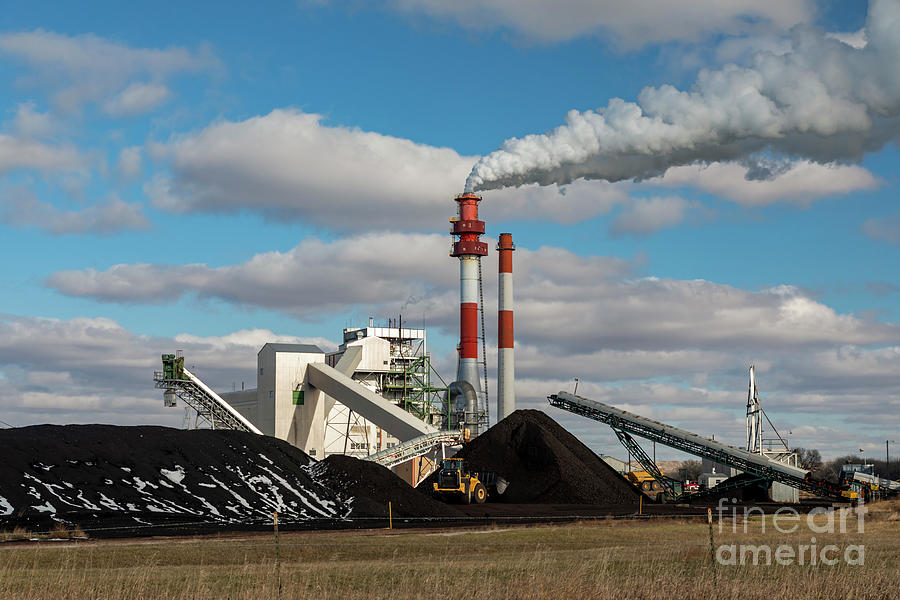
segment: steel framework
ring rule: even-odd
[[[156,388],[165,390],[166,402],[170,402],[168,396],[172,393],[197,412],[199,416],[208,421],[213,429],[230,429],[249,432],[262,435],[262,432],[230,406],[219,396],[183,366],[183,358],[177,358],[173,355],[163,355],[163,363],[164,371],[154,371],[154,380]]]
[[[771,460],[764,456],[755,454],[717,442],[689,432],[626,412],[607,405],[565,392],[561,392],[547,397],[552,406],[607,424],[614,429],[651,440],[696,456],[708,458],[770,482],[775,481],[820,495],[841,498],[840,487],[830,482],[812,478],[808,471]]]
[[[415,458],[428,454],[437,446],[450,446],[462,443],[460,432],[440,431],[420,436],[398,445],[367,456],[364,460],[377,463],[388,468]]]
[[[633,437],[627,432],[617,428],[612,428],[621,443],[624,445],[631,455],[635,457],[644,470],[652,476],[663,488],[665,496],[670,500],[674,500],[678,495],[675,484],[675,481],[663,475],[656,464],[646,453]]]

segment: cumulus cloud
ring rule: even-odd
[[[764,150],[779,155],[802,157],[815,162],[855,161],[897,137],[900,120],[900,79],[894,66],[900,58],[900,9],[895,1],[871,0],[865,31],[869,43],[861,50],[802,25],[793,30],[791,51],[781,55],[770,52],[753,53],[748,67],[729,64],[717,70],[702,70],[689,92],[666,85],[642,90],[637,103],[612,98],[604,109],[569,112],[563,125],[549,133],[509,139],[496,151],[480,159],[469,174],[467,189],[485,189],[529,183],[562,184],[581,178],[614,181],[660,175],[673,166],[742,159]]]
[[[519,341],[569,353],[598,348],[664,351],[688,348],[720,349],[781,347],[799,349],[834,344],[877,344],[900,340],[900,325],[871,322],[838,312],[789,285],[754,292],[703,280],[682,280],[633,277],[633,262],[601,256],[580,256],[562,248],[544,247],[534,250],[520,247],[516,253],[516,309]],[[417,312],[427,311],[429,322],[452,333],[458,325],[457,305],[458,275],[446,253],[448,238],[437,235],[409,234],[362,235],[328,242],[309,238],[288,252],[267,252],[234,266],[122,264],[103,270],[88,269],[56,272],[46,282],[63,294],[111,302],[140,303],[172,303],[187,294],[219,299],[239,305],[272,309],[303,317],[325,314],[340,314],[353,307],[391,307],[382,314],[392,314],[410,298],[418,299]],[[486,311],[496,310],[496,282],[488,276],[485,282]]]
[[[645,235],[680,224],[689,205],[687,201],[677,196],[665,197],[641,198],[635,199],[630,207],[616,218],[610,229],[614,235],[628,234]]]
[[[7,197],[0,199],[0,221],[7,225],[15,227],[34,227],[55,235],[70,234],[93,234],[108,235],[129,230],[144,230],[150,228],[150,222],[143,213],[140,205],[127,203],[115,197],[107,201],[76,210],[64,210],[50,203],[44,202],[27,190],[15,189],[8,193]]]
[[[181,46],[162,49],[146,48],[133,48],[92,34],[69,36],[39,29],[34,31],[0,34],[0,53],[24,62],[36,71],[37,78],[22,79],[24,83],[37,83],[55,90],[54,99],[56,106],[63,111],[75,111],[87,102],[102,101],[114,96],[107,108],[117,115],[128,115],[140,113],[154,107],[164,99],[166,90],[161,82],[168,77],[181,73],[198,73],[218,70],[222,65],[207,47],[192,51]],[[130,85],[136,77],[147,81]]]
[[[15,117],[10,121],[10,126],[12,130],[19,138],[26,139],[47,137],[59,130],[59,124],[53,116],[48,113],[36,110],[36,106],[33,102],[20,103],[16,110]]]
[[[863,234],[875,240],[882,241],[892,244],[900,244],[900,212],[893,215],[881,218],[872,218],[865,221],[861,227]]]
[[[770,165],[757,163],[717,162],[701,165],[690,165],[674,167],[667,170],[664,176],[651,179],[646,183],[668,187],[690,186],[744,206],[763,206],[776,202],[784,202],[805,205],[824,197],[877,188],[881,183],[870,171],[857,165],[821,164],[809,161],[777,162]],[[754,176],[754,171],[762,171],[761,175]]]
[[[87,161],[73,145],[51,145],[36,140],[0,134],[0,177],[12,171],[23,169],[49,172],[54,171],[79,171],[85,169]]]
[[[475,158],[462,156],[448,148],[439,148],[359,129],[324,125],[321,116],[288,109],[238,122],[218,122],[197,133],[173,139],[168,148],[171,158],[171,178],[157,178],[144,189],[158,208],[175,212],[231,212],[251,209],[274,218],[294,218],[337,229],[395,229],[411,227],[433,229],[446,222],[450,198],[461,190],[459,185]]]
[[[456,21],[464,27],[476,30],[503,28],[518,32],[531,39],[549,42],[565,40],[584,35],[601,34],[611,37],[621,48],[635,48],[648,44],[680,40],[694,41],[714,33],[734,34],[745,31],[772,28],[783,30],[809,18],[812,13],[812,3],[807,0],[789,0],[780,2],[772,0],[733,0],[725,3],[712,0],[690,0],[674,3],[663,0],[648,0],[638,3],[624,3],[613,0],[599,0],[588,2],[577,0],[561,0],[551,3],[529,0],[459,0],[452,2],[437,0],[391,0],[383,4],[397,11]],[[306,4],[321,5],[323,0],[307,0]]]
[[[53,274],[48,280],[49,285],[68,295],[94,298],[102,301],[134,303],[167,303],[191,292],[205,298],[217,298],[240,305],[282,310],[300,316],[312,317],[327,312],[338,312],[357,305],[403,304],[409,297],[424,298],[449,293],[458,278],[447,255],[448,237],[436,235],[398,234],[365,235],[328,242],[309,237],[289,252],[269,252],[256,255],[246,262],[232,266],[212,267],[202,264],[175,266],[143,264],[119,264],[104,270],[64,271]]]
[[[141,147],[137,146],[123,148],[120,152],[116,165],[116,169],[120,178],[127,180],[135,179],[141,175],[142,169],[141,164],[142,160],[141,151]]]
[[[105,103],[104,110],[110,115],[116,117],[127,117],[145,113],[165,102],[171,94],[166,86],[161,84],[133,83]]]
[[[185,334],[171,338],[140,335],[126,329],[114,321],[102,318],[78,318],[66,320],[0,314],[0,403],[4,408],[4,420],[12,424],[101,422],[121,424],[162,424],[180,427],[183,411],[163,408],[160,392],[152,387],[153,370],[160,370],[160,354],[183,350],[191,367],[209,384],[220,391],[231,391],[233,383],[240,387],[242,380],[249,387],[256,387],[256,354],[264,342],[310,343],[333,348],[335,343],[325,339],[281,335],[267,330],[246,330],[209,338]]]
[[[827,37],[835,39],[856,49],[860,49],[865,48],[868,44],[868,40],[865,28],[852,32],[831,32],[827,34]]]

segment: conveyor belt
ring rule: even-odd
[[[186,368],[179,368],[177,374],[168,370],[154,373],[155,387],[172,391],[184,402],[200,414],[207,415],[214,428],[229,429],[249,432],[262,435],[261,431],[210,388]]]
[[[430,453],[437,445],[454,445],[463,443],[461,433],[457,431],[439,431],[417,437],[400,444],[365,457],[364,460],[374,462],[388,468],[406,461]]]
[[[565,392],[547,397],[552,406],[610,425],[615,430],[619,430],[651,440],[696,456],[707,458],[738,469],[751,475],[770,481],[775,481],[820,495],[840,498],[840,487],[832,483],[812,478],[808,471],[769,459],[762,455],[752,453],[649,419],[597,402]]]

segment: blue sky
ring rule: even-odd
[[[362,4],[338,1],[270,3],[251,17],[240,3],[90,3],[23,3],[7,8],[0,36],[0,226],[6,285],[0,290],[0,371],[7,381],[0,398],[0,420],[19,425],[44,422],[180,423],[147,382],[160,351],[186,347],[217,386],[252,377],[256,347],[273,338],[337,342],[341,328],[373,316],[428,322],[431,346],[446,375],[454,372],[456,265],[446,254],[446,221],[473,165],[491,165],[482,206],[489,238],[510,230],[516,239],[520,406],[544,407],[543,397],[579,377],[588,395],[739,444],[748,363],[758,362],[764,408],[802,444],[835,456],[861,447],[875,453],[900,425],[900,284],[897,274],[900,215],[895,198],[900,85],[888,68],[896,48],[878,25],[898,10],[893,2],[714,2],[652,3],[643,9],[563,2],[553,10],[501,0],[474,0],[451,5],[424,0]],[[615,123],[614,97],[667,125],[662,142]],[[609,433],[554,411],[555,416],[600,452],[620,453]],[[615,178],[624,156],[657,162]],[[486,283],[488,316],[496,306],[494,277]],[[748,85],[768,103],[743,105]]]

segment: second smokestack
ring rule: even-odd
[[[510,233],[501,233],[497,247],[499,259],[498,365],[498,392],[497,417],[498,421],[503,419],[515,411],[514,350],[512,253],[515,249]]]

